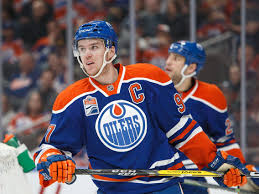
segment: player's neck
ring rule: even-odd
[[[192,77],[188,78],[186,78],[180,86],[176,87],[176,90],[179,92],[187,92],[191,87],[192,89],[192,84],[193,86],[192,81]]]
[[[118,78],[118,74],[119,74],[117,70],[113,65],[112,62],[111,64],[107,64],[103,70],[104,71],[100,74],[101,75],[97,77],[94,79],[100,83],[100,84],[105,85],[114,83],[117,79]]]

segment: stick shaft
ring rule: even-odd
[[[171,176],[184,177],[188,176],[199,177],[218,177],[223,176],[223,173],[219,172],[197,171],[199,170],[149,170],[131,169],[76,169],[76,174],[81,175],[79,174],[92,175],[111,175],[130,176]]]
[[[244,189],[232,188],[226,187],[222,187],[218,185],[211,184],[204,182],[193,180],[188,179],[184,179],[184,180],[183,184],[195,186],[201,187],[214,189],[218,189],[226,191],[229,191],[234,193],[245,194],[256,194],[256,192],[243,190]]]
[[[109,175],[130,176],[166,176],[187,177],[220,177],[224,175],[224,173],[222,172],[209,171],[195,170],[153,170],[133,169],[76,169],[75,173],[79,175]],[[255,178],[259,178],[259,173],[257,172],[249,172],[251,173],[247,177]]]

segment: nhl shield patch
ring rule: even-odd
[[[88,116],[99,114],[99,110],[97,100],[96,98],[91,96],[87,96],[83,101],[84,108],[85,112],[85,115]]]

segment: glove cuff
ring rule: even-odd
[[[217,151],[216,156],[212,162],[208,164],[208,168],[212,170],[218,170],[225,162],[228,155],[226,152],[222,151]]]

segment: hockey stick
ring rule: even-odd
[[[166,176],[187,177],[220,177],[224,175],[224,172],[207,171],[199,170],[152,170],[132,169],[76,169],[75,172],[78,175],[110,175],[131,176]],[[246,177],[259,178],[259,173],[257,172],[251,172],[249,173],[251,174]]]
[[[243,190],[244,189],[232,188],[226,187],[222,187],[218,185],[211,184],[204,182],[192,180],[186,179],[184,179],[184,183],[183,184],[202,187],[206,188],[217,189],[218,189],[231,192],[235,193],[244,194],[256,194],[256,192]]]

